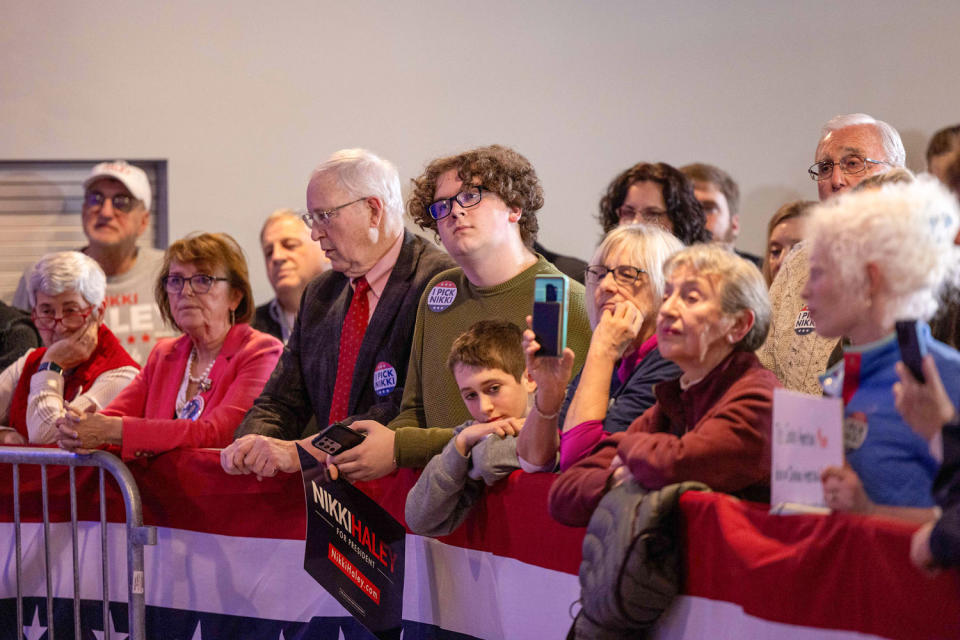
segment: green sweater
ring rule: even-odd
[[[452,429],[471,418],[461,398],[456,382],[445,364],[454,340],[477,321],[487,319],[504,319],[526,329],[526,316],[532,313],[535,276],[539,274],[560,275],[559,271],[539,255],[537,262],[507,282],[492,287],[478,288],[470,283],[461,268],[450,269],[435,276],[426,287],[419,306],[400,414],[388,426],[396,431],[394,455],[399,467],[424,467],[432,457],[440,452],[452,436]],[[575,352],[574,376],[582,366],[591,338],[591,331],[585,310],[583,285],[570,280],[567,346]],[[446,305],[455,288],[453,303]],[[443,281],[452,284],[439,286]]]

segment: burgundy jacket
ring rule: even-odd
[[[754,353],[735,351],[695,385],[682,392],[678,379],[655,385],[657,402],[633,422],[625,432],[614,434],[600,442],[591,454],[563,473],[552,486],[549,496],[549,509],[555,520],[573,526],[584,526],[608,488],[611,461],[617,454],[641,485],[653,489],[684,481],[701,481],[717,491],[733,493],[752,499],[768,499],[771,459],[770,442],[773,388],[781,386],[772,372],[761,366]]]

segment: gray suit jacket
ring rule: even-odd
[[[236,431],[235,438],[252,432],[287,440],[299,439],[317,432],[318,426],[326,426],[336,378],[341,328],[353,294],[348,278],[339,272],[328,271],[315,278],[304,291],[298,316],[290,338],[270,379]],[[405,231],[401,252],[366,330],[356,362],[348,411],[352,419],[373,418],[385,424],[399,412],[419,301],[426,285],[435,274],[456,265],[450,257],[419,237]]]

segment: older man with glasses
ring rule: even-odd
[[[311,238],[321,246],[333,267],[308,284],[288,344],[270,380],[236,432],[237,440],[221,454],[221,462],[227,473],[252,473],[262,476],[300,469],[294,440],[307,447],[318,428],[336,422],[368,418],[387,422],[399,412],[419,300],[432,276],[455,265],[451,259],[427,242],[404,229],[402,199],[398,172],[392,164],[364,149],[349,149],[336,152],[313,172],[307,190],[307,210],[302,219],[311,229]]]
[[[149,353],[159,339],[174,334],[165,324],[154,299],[154,287],[163,256],[163,251],[149,247],[137,247],[138,240],[150,226],[152,191],[148,177],[143,170],[123,160],[97,164],[84,182],[84,195],[81,220],[88,244],[80,250],[95,260],[106,274],[106,311],[103,319],[130,355],[141,365],[145,363]],[[14,307],[29,308],[26,278],[33,268],[32,264],[21,279],[13,300]]]
[[[802,241],[795,246],[785,260],[770,289],[773,314],[767,340],[757,353],[762,364],[773,371],[784,386],[790,389],[818,395],[822,392],[818,378],[826,369],[838,341],[818,336],[801,293],[807,281],[809,272],[809,249]],[[835,116],[824,125],[815,153],[815,161],[807,170],[810,178],[817,183],[819,197],[822,202],[852,189],[868,178],[905,165],[905,151],[899,133],[890,125],[863,113]]]

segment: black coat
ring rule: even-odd
[[[298,316],[289,340],[271,377],[236,431],[235,437],[256,433],[287,440],[299,439],[315,433],[319,425],[326,426],[336,378],[340,333],[353,293],[347,277],[337,271],[327,271],[311,281],[304,292]],[[354,419],[372,418],[385,424],[399,412],[419,302],[424,289],[434,275],[456,265],[450,257],[421,238],[405,231],[401,252],[368,325],[356,360],[348,413]],[[385,374],[378,375],[380,396],[375,388],[375,372],[379,363],[388,363],[397,381],[387,393],[384,387]]]

